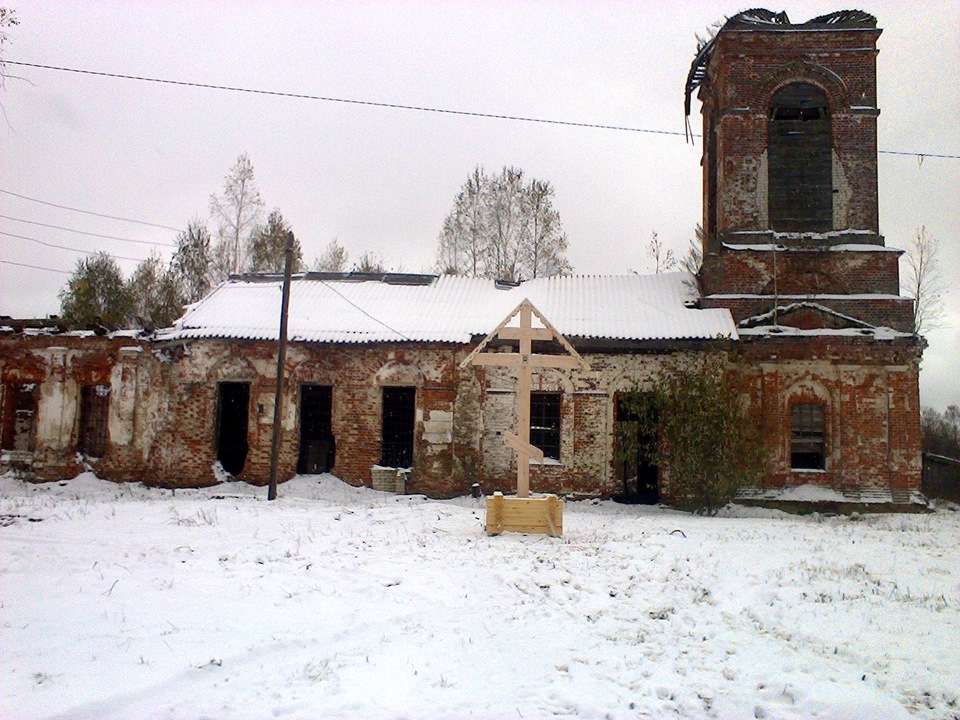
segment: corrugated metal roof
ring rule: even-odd
[[[516,287],[502,288],[490,280],[442,275],[425,284],[404,285],[378,280],[320,279],[315,276],[297,277],[291,284],[288,336],[291,341],[353,343],[408,341],[470,342],[473,337],[488,334],[526,297],[564,336],[596,339],[635,340],[711,339],[720,336],[738,337],[731,315],[726,309],[695,309],[684,306],[691,297],[690,276],[683,272],[652,275],[593,276],[559,276],[530,280]],[[203,338],[276,339],[278,335],[282,280],[236,280],[225,282],[192,308],[172,327],[157,333],[160,340]]]

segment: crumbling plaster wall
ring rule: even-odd
[[[204,340],[165,348],[141,341],[56,336],[43,338],[0,338],[0,376],[4,383],[39,382],[33,477],[41,481],[69,477],[89,466],[102,477],[182,488],[214,483],[217,382],[250,382],[249,453],[241,478],[254,483],[267,483],[273,418],[275,346],[269,343]],[[769,487],[812,483],[849,491],[887,490],[905,493],[919,490],[921,472],[918,381],[919,340],[878,341],[868,338],[745,338],[732,350],[731,361],[741,370],[745,405],[761,424],[761,439],[770,454]],[[354,485],[371,485],[371,469],[381,458],[381,398],[384,385],[412,385],[417,388],[414,463],[404,490],[439,497],[466,494],[475,482],[486,492],[515,488],[516,456],[504,443],[504,433],[516,430],[516,372],[505,368],[458,367],[469,347],[443,344],[293,345],[289,349],[280,448],[279,479],[294,475],[299,449],[299,386],[308,383],[332,386],[332,428],[338,448],[333,472]],[[614,472],[614,417],[616,393],[652,390],[666,363],[703,351],[676,350],[653,352],[583,353],[591,368],[587,371],[535,370],[533,391],[561,392],[561,462],[531,467],[531,486],[534,491],[606,497],[622,491]],[[828,406],[827,470],[799,473],[789,467],[790,403],[816,400]],[[110,384],[109,445],[102,459],[79,458],[76,453],[80,389],[83,384]],[[667,482],[661,495],[670,497]]]
[[[589,353],[584,355],[591,368],[585,371],[538,370],[533,373],[532,392],[561,392],[560,461],[531,464],[531,491],[607,497],[623,491],[614,475],[614,424],[615,400],[617,392],[652,391],[666,364],[691,354],[680,351],[672,353]],[[517,375],[515,369],[488,367],[482,373],[483,390],[482,463],[481,486],[486,493],[496,490],[511,491],[516,487],[516,453],[506,446],[503,434],[516,431],[516,397]]]
[[[30,476],[41,481],[70,477],[90,467],[103,477],[116,480],[138,480],[143,478],[143,440],[135,431],[139,399],[136,380],[142,347],[137,339],[122,337],[106,338],[75,333],[62,335],[9,335],[0,339],[0,375],[4,384],[34,382],[39,386],[38,401],[34,421],[34,449],[27,471]],[[77,453],[81,390],[84,385],[108,385],[111,393],[110,408],[107,420],[108,440],[107,450],[101,458],[82,457]]]
[[[336,443],[336,458],[333,472],[352,484],[371,485],[371,468],[381,460],[381,390],[387,386],[411,386],[417,389],[414,457],[415,467],[408,477],[407,490],[438,495],[453,494],[450,478],[457,474],[451,449],[456,442],[470,442],[462,433],[455,441],[455,409],[459,379],[457,364],[466,355],[462,346],[389,344],[322,345],[292,343],[288,346],[281,426],[278,477],[282,480],[295,474],[299,449],[299,388],[303,383],[332,386],[331,426]],[[169,375],[170,397],[151,455],[151,465],[157,482],[172,486],[214,483],[212,467],[216,460],[215,427],[218,382],[245,382],[250,384],[248,439],[249,451],[240,479],[260,484],[268,482],[275,396],[276,348],[274,343],[204,340],[166,349],[171,354]]]

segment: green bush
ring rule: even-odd
[[[757,427],[743,412],[742,395],[733,372],[722,355],[704,355],[693,359],[677,358],[670,362],[651,393],[630,393],[624,400],[625,410],[639,420],[640,436],[657,437],[657,442],[637,446],[637,431],[626,430],[618,436],[618,458],[624,459],[640,453],[659,466],[674,506],[700,514],[713,515],[734,498],[740,488],[759,484],[765,470],[765,456]]]

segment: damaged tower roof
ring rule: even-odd
[[[685,116],[690,116],[692,95],[704,82],[717,38],[724,32],[733,31],[787,31],[799,29],[808,30],[876,29],[877,21],[873,15],[860,10],[842,10],[813,18],[803,23],[792,23],[785,12],[776,12],[761,8],[755,8],[738,13],[728,18],[710,38],[700,43],[686,80],[684,106]]]

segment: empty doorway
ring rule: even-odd
[[[5,450],[23,451],[28,452],[34,450],[34,432],[38,393],[36,383],[11,383],[3,386],[3,410],[2,431],[0,431],[0,446]]]
[[[220,382],[218,386],[217,421],[216,426],[216,444],[217,458],[225,471],[235,476],[239,475],[244,466],[248,451],[248,422],[250,389],[249,383],[237,382]]]
[[[659,468],[654,458],[657,442],[657,412],[652,395],[645,393],[617,393],[615,408],[616,439],[619,445],[617,467],[622,489],[613,499],[627,503],[652,505],[659,503]]]
[[[328,472],[332,469],[335,461],[335,445],[332,429],[332,390],[331,386],[315,385],[302,385],[300,392],[300,440],[297,472],[303,474],[318,474]]]
[[[84,385],[81,389],[78,442],[77,447],[78,451],[88,456],[98,458],[103,456],[107,450],[108,432],[108,418],[110,394],[111,390],[110,385]]]

